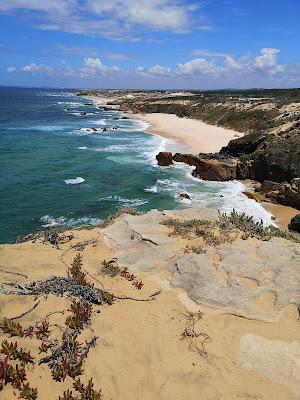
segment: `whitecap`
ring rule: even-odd
[[[147,200],[138,199],[134,199],[124,198],[118,195],[113,195],[109,196],[102,198],[99,199],[99,202],[105,201],[116,202],[120,203],[122,207],[128,207],[126,206],[136,207],[145,204],[149,203],[148,202]]]
[[[105,126],[107,124],[107,120],[105,119],[101,119],[97,120],[89,121],[91,123],[95,125]]]
[[[146,192],[155,193],[159,192],[158,191],[158,189],[157,185],[153,185],[153,186],[142,189]]]
[[[85,180],[85,179],[81,177],[76,177],[78,178],[68,179],[64,180],[65,184],[69,185],[73,185],[80,184],[86,181]]]
[[[63,216],[57,217],[53,217],[49,215],[45,215],[40,218],[40,222],[42,223],[42,227],[66,226],[66,227],[83,226],[93,226],[102,224],[104,221],[101,219],[94,217],[82,217],[77,219],[73,218],[68,218]]]
[[[89,148],[85,146],[84,146],[78,147],[79,150],[84,150]]]

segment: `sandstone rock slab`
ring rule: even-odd
[[[286,385],[297,397],[300,396],[300,342],[298,341],[287,342],[280,340],[270,340],[258,335],[250,334],[246,334],[240,338],[240,350],[239,348],[240,365],[247,370],[253,370],[273,382],[280,383]]]

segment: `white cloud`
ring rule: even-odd
[[[84,59],[84,68],[79,71],[84,75],[92,76],[95,75],[99,74],[104,75],[116,73],[122,71],[122,69],[116,66],[114,66],[110,67],[103,64],[99,58],[94,58],[88,57]]]
[[[228,56],[225,57],[224,64],[224,68],[228,70],[237,70],[242,68],[242,64],[233,57],[228,55]]]
[[[254,66],[262,69],[268,67],[272,67],[276,65],[276,62],[277,58],[276,54],[280,52],[280,50],[275,48],[265,48],[261,49],[261,55],[256,57],[254,61]]]
[[[38,0],[13,0],[5,1],[5,0],[0,2],[0,11],[5,12],[9,12],[18,9],[25,10],[29,10],[51,14],[58,16],[61,15],[69,15],[71,10],[76,4],[76,0],[42,0],[44,1]]]
[[[209,61],[203,58],[197,58],[184,63],[185,64],[178,63],[176,71],[178,75],[189,75],[208,74],[212,74],[215,72],[216,68],[213,62],[214,61]]]
[[[154,31],[188,32],[192,26],[197,26],[197,29],[207,29],[207,25],[202,16],[196,17],[195,12],[200,6],[192,3],[188,4],[185,0],[42,0],[15,0],[3,1],[0,1],[0,13],[14,12],[20,10],[27,10],[31,11],[38,22],[35,27],[45,30],[61,30],[74,33],[94,34],[120,40],[142,40],[136,36],[135,33],[141,27],[144,34],[146,29]]]
[[[37,64],[33,62],[21,68],[23,70],[21,71],[32,73],[43,73],[50,74],[54,72],[54,69],[51,67],[41,64]]]
[[[219,52],[211,51],[207,49],[195,49],[191,54],[196,57],[225,57],[229,56],[227,53],[223,52]]]
[[[164,67],[159,65],[155,65],[155,66],[149,68],[145,68],[141,66],[136,69],[136,73],[142,76],[148,76],[152,75],[161,76],[166,76],[170,75],[172,71],[171,68],[167,67]]]
[[[7,72],[12,73],[16,72],[17,70],[18,69],[14,66],[10,67],[9,66],[6,70]]]
[[[299,64],[289,65],[284,66],[277,63],[277,59],[278,49],[265,49],[264,47],[256,57],[252,57],[248,54],[239,58],[229,55],[222,57],[217,57],[195,58],[182,63],[178,63],[176,67],[172,68],[170,66],[157,64],[150,67],[140,66],[134,70],[123,69],[116,65],[108,65],[102,61],[101,57],[87,57],[83,58],[83,65],[76,68],[70,65],[65,61],[61,61],[59,65],[53,67],[33,62],[22,67],[16,67],[12,66],[6,69],[9,72],[23,71],[27,73],[38,74],[42,74],[59,78],[71,78],[77,82],[100,82],[103,77],[108,80],[117,80],[124,87],[126,83],[137,87],[140,82],[144,82],[151,81],[162,86],[164,82],[170,84],[170,78],[174,78],[174,85],[191,86],[199,87],[200,82],[207,87],[211,87],[218,84],[221,87],[238,87],[235,82],[239,83],[239,87],[252,86],[257,86],[264,87],[272,84],[279,87],[284,85],[284,81],[288,84],[298,82],[300,83],[300,68]],[[73,49],[77,53],[77,48]]]
[[[258,69],[261,70],[267,71],[270,75],[273,75],[284,71],[284,66],[282,65],[278,65],[277,62],[277,55],[280,51],[279,49],[273,48],[265,48],[261,49],[261,55],[256,57],[254,61],[253,66]]]
[[[128,24],[137,24],[154,28],[161,30],[184,31],[188,29],[189,19],[189,14],[192,10],[181,1],[175,0],[112,0],[108,1],[98,0],[88,0],[87,5],[89,9],[99,15],[104,16],[111,12],[116,18]]]

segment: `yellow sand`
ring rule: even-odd
[[[152,124],[148,129],[149,131],[164,137],[178,140],[179,142],[183,142],[189,149],[189,151],[196,154],[200,152],[208,153],[220,151],[222,147],[227,145],[230,140],[244,135],[242,133],[216,126],[207,124],[199,120],[195,120],[187,118],[180,118],[172,114],[155,113],[151,114],[133,114],[133,118],[137,118]]]
[[[70,246],[76,243],[91,239],[97,239],[96,243],[88,245],[83,252],[84,268],[97,279],[87,276],[98,288],[100,282],[115,294],[143,298],[158,290],[163,290],[156,300],[148,302],[141,302],[129,300],[116,300],[112,306],[95,306],[91,327],[99,338],[96,348],[90,350],[85,366],[84,381],[93,376],[96,388],[102,388],[104,399],[125,400],[162,400],[179,399],[224,400],[273,399],[287,400],[295,398],[287,386],[272,382],[255,372],[247,370],[239,366],[239,342],[241,337],[248,333],[254,333],[269,339],[291,340],[300,338],[297,321],[289,317],[277,323],[265,323],[238,317],[194,303],[182,290],[172,288],[169,284],[167,272],[150,273],[139,276],[145,284],[142,290],[135,289],[130,282],[121,277],[110,278],[99,274],[101,261],[110,259],[113,255],[105,243],[99,228],[89,230],[75,230],[75,239],[58,250],[49,245],[31,242],[15,245],[1,245],[0,250],[0,269],[29,275],[27,279],[0,270],[0,282],[15,280],[22,282],[39,279],[44,279],[53,275],[65,275],[66,265],[74,258],[75,252]],[[66,388],[72,386],[72,381],[69,377],[64,383],[53,382],[48,366],[42,365],[35,367],[29,375],[30,385],[38,387],[41,400],[57,400]],[[19,320],[24,326],[31,324],[53,311],[63,311],[65,315],[55,314],[49,317],[50,324],[62,324],[68,314],[69,300],[51,296],[42,300],[35,310]],[[30,297],[0,295],[1,316],[13,317],[29,309],[35,301]],[[203,346],[206,354],[201,355],[193,350],[194,344],[200,348],[204,336],[200,336],[191,342],[180,337],[186,326],[186,314],[190,312],[203,312],[203,317],[195,326],[196,332],[208,335],[207,343]],[[34,340],[26,339],[17,339],[21,345],[40,358]],[[11,400],[17,398],[13,395],[13,391],[9,385],[0,394],[0,399]],[[0,340],[6,339],[7,335],[1,335]]]

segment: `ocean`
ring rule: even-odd
[[[218,209],[228,212],[234,208],[254,216],[256,220],[262,219],[266,224],[271,223],[271,215],[257,203],[243,195],[244,186],[239,182],[214,182],[202,181],[191,176],[191,167],[181,164],[168,167],[158,167],[154,157],[159,151],[177,149],[178,143],[146,132],[147,124],[138,120],[121,119],[122,113],[114,111],[104,111],[93,105],[86,105],[90,100],[78,97],[72,91],[41,89],[9,88],[1,87],[0,95],[0,243],[12,242],[18,235],[24,235],[46,227],[60,225],[70,227],[101,224],[108,215],[123,207],[133,207],[143,211],[154,209],[175,209],[197,205]],[[180,193],[188,193],[192,200],[180,199]]]

